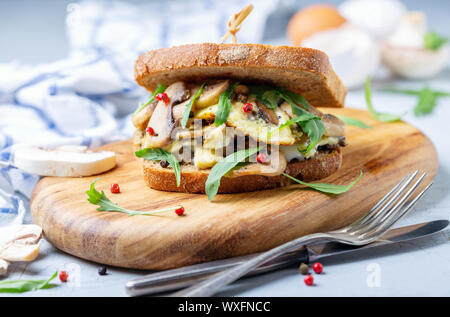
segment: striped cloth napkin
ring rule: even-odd
[[[29,222],[27,210],[28,199],[39,177],[22,172],[11,165],[14,147],[22,144],[48,147],[69,144],[86,145],[93,148],[105,143],[130,138],[133,130],[128,117],[140,100],[145,100],[148,95],[142,88],[137,86],[133,77],[133,64],[139,54],[150,49],[190,43],[209,42],[218,42],[224,33],[229,17],[249,4],[247,0],[149,1],[144,5],[132,5],[127,3],[110,1],[86,1],[70,4],[67,9],[67,33],[70,44],[70,55],[65,59],[49,64],[30,67],[16,62],[0,65],[0,226]],[[278,1],[268,0],[258,0],[253,11],[238,34],[238,41],[244,43],[256,43],[261,42],[267,17],[277,8]]]

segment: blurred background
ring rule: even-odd
[[[0,5],[0,41],[1,45],[0,56],[0,63],[15,60],[27,63],[36,63],[49,62],[66,57],[69,50],[69,45],[66,33],[66,16],[70,9],[69,4],[77,2],[72,0],[1,0]],[[270,14],[267,21],[262,42],[272,44],[288,44],[289,42],[286,36],[286,30],[290,17],[300,8],[319,3],[326,3],[334,5],[339,5],[345,1],[339,0],[314,1],[310,0],[290,0],[279,2],[279,8]],[[450,10],[450,0],[435,0],[431,1],[417,0],[402,0],[406,7],[410,10],[419,10],[425,12],[428,17],[429,29],[440,30],[444,36],[450,37],[450,26],[448,14]],[[137,5],[143,5],[153,2],[167,2],[160,0],[121,0],[125,2]],[[196,1],[177,0],[180,4],[186,8],[186,14],[189,14],[190,6],[186,5]],[[143,19],[151,19],[151,13],[143,15]],[[214,10],[214,0],[208,0],[211,6],[211,10]],[[259,0],[252,2],[257,8]]]

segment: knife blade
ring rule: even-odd
[[[278,258],[268,262],[248,273],[246,276],[256,275],[286,267],[301,262],[308,263],[325,257],[360,251],[368,249],[412,240],[428,236],[443,230],[448,226],[449,220],[436,220],[389,230],[386,234],[381,237],[379,241],[363,246],[351,246],[333,242],[317,245],[307,246],[284,255]],[[208,262],[150,274],[127,282],[125,288],[128,295],[133,296],[147,295],[171,291],[190,286],[203,280],[217,273],[242,263],[257,255],[258,254],[251,254],[249,255]]]

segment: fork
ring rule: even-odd
[[[263,253],[237,266],[216,274],[210,278],[195,285],[172,294],[173,297],[201,297],[212,296],[223,287],[235,281],[254,268],[263,264],[284,254],[309,243],[321,241],[326,242],[334,241],[350,245],[364,245],[375,241],[379,238],[396,223],[404,217],[431,186],[432,182],[423,190],[403,208],[402,208],[417,189],[427,174],[425,172],[410,186],[419,174],[420,170],[416,170],[412,175],[409,173],[384,196],[381,200],[376,203],[366,215],[353,223],[343,228],[325,233],[316,233],[301,237],[281,245]]]

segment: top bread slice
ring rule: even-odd
[[[135,76],[137,83],[150,91],[154,90],[158,84],[168,85],[177,81],[202,81],[213,78],[229,78],[246,83],[262,83],[275,86],[280,86],[302,95],[312,105],[318,107],[343,107],[346,93],[346,89],[332,68],[327,55],[321,51],[309,48],[282,46],[271,46],[259,44],[226,44],[205,43],[201,44],[192,44],[160,49],[147,52],[141,55],[135,63]]]

